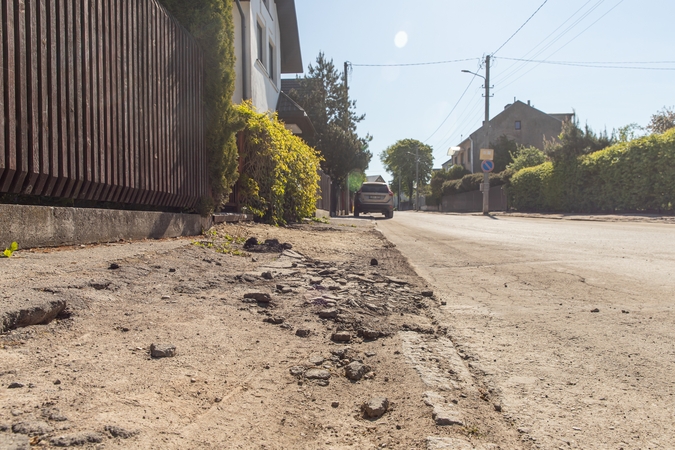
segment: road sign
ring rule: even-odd
[[[480,149],[480,155],[479,159],[482,160],[488,160],[492,161],[494,158],[494,149]]]
[[[481,168],[483,171],[484,172],[491,172],[494,168],[494,162],[490,160],[485,160],[481,162]]]

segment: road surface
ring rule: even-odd
[[[377,220],[377,227],[395,244],[421,275],[436,288],[436,295],[447,302],[439,316],[474,377],[492,391],[491,401],[502,408],[504,419],[520,431],[524,447],[557,448],[675,448],[675,313],[675,225],[668,224],[554,220],[499,216],[493,217],[431,213],[397,212],[393,220]]]

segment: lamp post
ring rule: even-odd
[[[490,55],[487,55],[485,60],[486,68],[485,77],[479,74],[468,70],[462,70],[463,73],[470,73],[476,76],[483,78],[485,82],[485,117],[484,122],[486,138],[486,147],[489,147],[490,143],[489,105],[490,91]],[[489,172],[484,172],[483,193],[483,214],[485,215],[489,214]],[[473,171],[473,164],[472,166],[472,173]]]

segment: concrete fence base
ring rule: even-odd
[[[176,214],[170,213],[57,207],[16,205],[0,204],[0,252],[15,240],[21,248],[43,247],[118,241],[124,239],[168,238],[172,237],[198,235],[213,225],[213,219],[191,214]]]

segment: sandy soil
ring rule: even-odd
[[[353,225],[308,223],[283,229],[250,224],[220,226],[198,239],[131,242],[82,247],[18,252],[11,258],[0,261],[0,308],[38,296],[67,300],[67,310],[48,324],[19,328],[0,335],[0,448],[15,439],[17,448],[50,448],[58,446],[104,449],[245,449],[390,448],[413,449],[529,448],[511,422],[503,417],[498,393],[473,374],[467,356],[457,350],[447,331],[434,317],[447,299],[431,293],[394,246],[377,231],[370,220],[362,220]],[[271,238],[293,246],[289,251],[274,242],[245,250],[242,243],[253,236],[259,243]],[[174,357],[151,358],[151,345],[176,347]],[[382,396],[388,400],[386,411],[364,410],[364,405]],[[336,332],[347,332],[350,343],[334,342]],[[257,299],[245,298],[245,294],[260,294]]]

